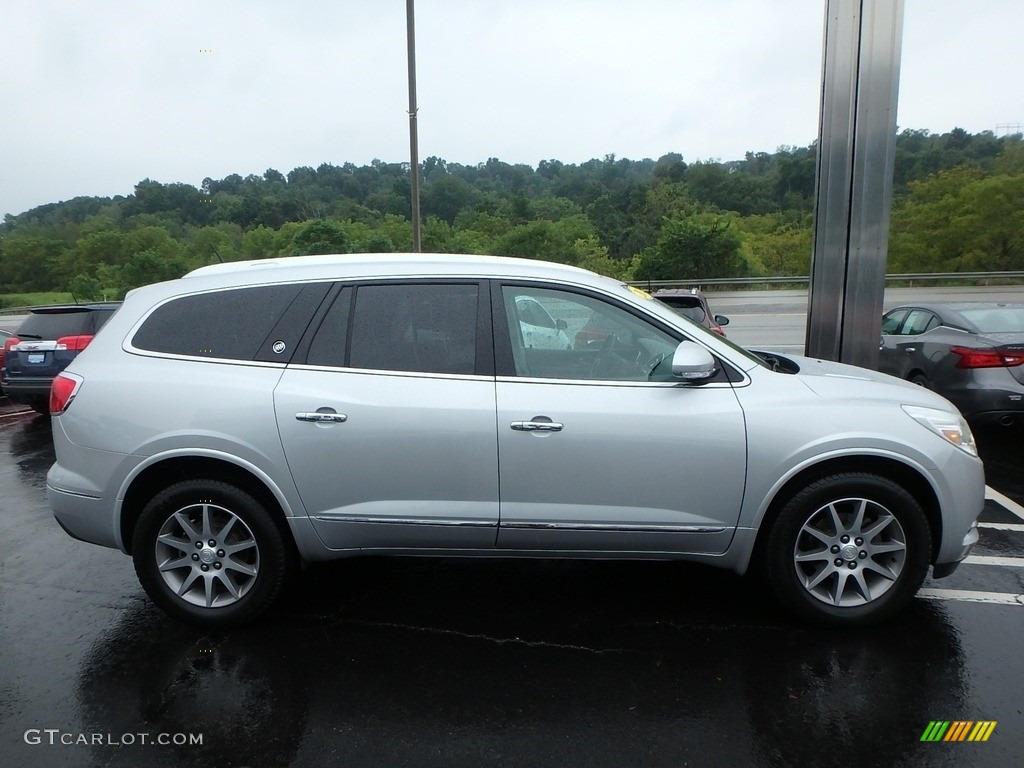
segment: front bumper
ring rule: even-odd
[[[975,522],[964,537],[962,543],[962,547],[960,557],[954,561],[934,565],[932,569],[932,574],[933,578],[939,579],[947,577],[956,571],[959,566],[968,556],[979,539],[979,534],[977,522]]]

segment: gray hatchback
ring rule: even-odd
[[[372,554],[514,557],[685,559],[758,574],[791,612],[807,620],[849,626],[887,618],[910,603],[931,565],[935,577],[949,575],[973,548],[984,491],[983,473],[969,428],[952,404],[931,391],[870,371],[803,358],[763,360],[623,284],[573,267],[490,256],[389,255],[321,256],[215,265],[134,292],[88,348],[55,380],[51,397],[57,461],[47,475],[48,495],[57,519],[71,536],[127,552],[148,595],[171,615],[210,627],[252,620],[272,603],[299,562]],[[602,339],[570,343],[583,328],[601,329]],[[551,332],[538,334],[538,307],[550,320]]]

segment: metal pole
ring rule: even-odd
[[[904,0],[826,0],[826,14],[820,130],[819,134],[813,255],[811,269],[805,354],[876,369],[887,259],[887,248],[895,149],[896,115],[902,42]]]
[[[415,51],[414,12],[414,0],[406,0],[407,12],[408,75],[409,85],[410,152],[411,192],[413,243],[413,252],[418,253],[422,251],[421,236],[419,192],[419,172],[417,122],[417,112]]]

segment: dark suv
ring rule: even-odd
[[[713,314],[703,293],[694,287],[690,289],[662,289],[653,293],[654,298],[666,304],[679,314],[723,336],[727,335],[721,326],[728,325],[729,320],[726,316]]]
[[[50,306],[34,308],[18,327],[16,334],[4,342],[3,366],[0,371],[3,392],[14,402],[25,404],[42,414],[49,413],[49,394],[52,381],[88,344],[96,333],[120,306],[120,302],[104,302],[91,304]]]

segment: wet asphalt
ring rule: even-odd
[[[46,418],[0,414],[0,764],[14,766],[672,766],[1011,766],[1024,754],[1024,605],[919,598],[904,616],[879,628],[842,632],[812,629],[789,621],[753,582],[724,571],[685,564],[363,559],[310,567],[293,584],[278,608],[254,625],[227,632],[200,632],[167,618],[145,598],[127,556],[69,539],[54,522],[45,500],[45,474],[54,457]],[[1024,504],[1021,430],[979,433],[990,484]],[[964,565],[953,577],[925,587],[1003,595],[1024,594],[1024,566]],[[990,502],[977,555],[1024,559],[1023,519]],[[931,721],[997,721],[988,742],[924,742],[920,739]]]

